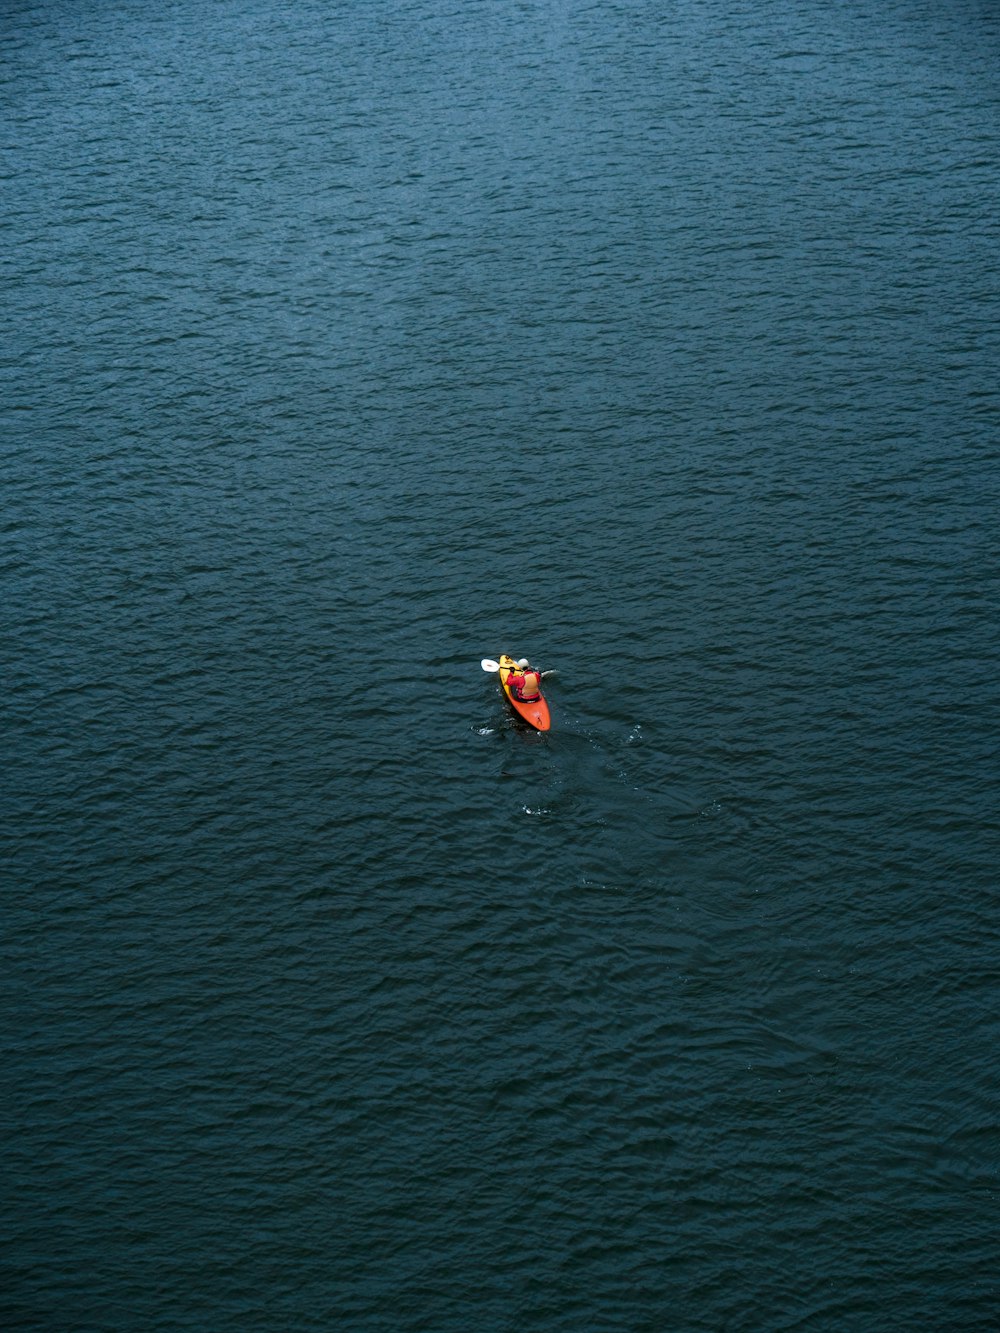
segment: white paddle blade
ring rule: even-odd
[[[497,672],[501,669],[499,663],[490,658],[484,658],[481,662],[482,669],[486,672]]]

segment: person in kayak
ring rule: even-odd
[[[516,663],[516,669],[508,675],[507,684],[513,697],[523,702],[534,702],[540,698],[540,673],[534,668],[530,666],[528,659],[522,659]]]

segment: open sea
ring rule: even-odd
[[[0,0],[0,660],[3,670],[0,878],[0,1329],[52,1333],[802,1333],[996,1329],[1000,1315],[1000,3],[982,0]],[[553,730],[539,735],[517,721],[479,660],[505,651],[545,668]]]

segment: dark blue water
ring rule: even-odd
[[[7,1329],[82,1330],[807,1330],[992,1328],[1000,1299],[998,1192],[1000,503],[1000,12],[990,0],[570,3],[431,0],[7,3],[0,18],[2,145],[0,404],[0,643],[4,668],[0,1136],[0,1320]],[[479,660],[506,650],[545,666],[554,730],[540,737],[517,724]]]

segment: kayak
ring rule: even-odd
[[[516,670],[516,660],[507,654],[501,654],[499,661],[499,678],[505,696],[516,713],[538,731],[546,731],[550,729],[550,715],[548,706],[541,692],[536,700],[524,701],[515,697],[508,685],[508,678],[512,671]]]

